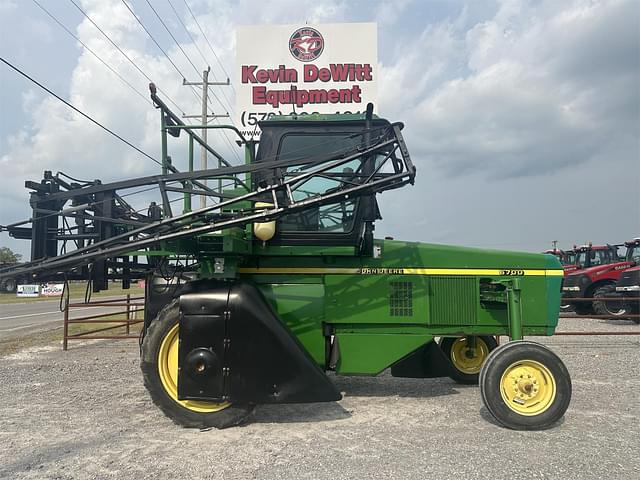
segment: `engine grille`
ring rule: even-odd
[[[430,278],[430,320],[433,325],[473,325],[477,324],[477,313],[479,305],[479,289],[476,277],[452,276],[439,276]]]
[[[405,317],[413,315],[413,286],[412,282],[400,281],[389,283],[389,302],[390,316],[397,317]]]

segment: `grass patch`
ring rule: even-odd
[[[0,338],[0,356],[9,355],[28,348],[39,347],[51,345],[55,345],[62,350],[63,330],[63,326],[59,326],[52,329],[27,332],[21,332],[7,338]],[[112,335],[126,335],[126,326],[115,322],[110,322],[106,321],[105,323],[76,323],[69,324],[69,335],[88,332],[97,329],[114,326],[117,326],[117,328],[94,334],[93,335],[107,336]],[[143,323],[131,325],[129,334],[137,337],[140,333]],[[114,320],[126,320],[125,313],[104,318]],[[80,337],[80,340],[69,340],[69,348],[73,348],[75,344],[81,341],[91,339],[86,337]],[[143,319],[144,312],[136,312],[136,319]],[[136,339],[131,339],[132,344],[136,344]]]
[[[124,314],[105,317],[105,322],[77,323],[69,323],[69,335],[73,335],[81,333],[85,333],[94,330],[111,327],[117,327],[102,332],[98,332],[93,335],[106,336],[112,335],[114,336],[126,334],[126,325],[118,322],[113,322],[108,320],[126,320],[126,315]],[[142,327],[142,323],[138,324],[132,325],[131,324],[129,334],[134,335],[138,335]],[[136,312],[136,317],[130,320],[142,320],[145,312]]]
[[[58,345],[61,350],[62,348],[62,340],[63,332],[62,327],[56,327],[55,329],[33,332],[26,334],[14,336],[7,338],[0,338],[0,356],[3,356],[12,354],[28,348],[44,346],[54,344]]]

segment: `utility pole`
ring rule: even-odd
[[[229,85],[230,83],[229,79],[225,82],[209,82],[208,77],[210,70],[211,70],[209,65],[206,70],[203,71],[202,82],[188,82],[183,78],[183,85],[188,86],[202,86],[202,104],[201,115],[187,115],[183,114],[183,118],[200,118],[202,123],[201,137],[207,144],[207,126],[209,118],[216,118],[229,117],[228,111],[225,115],[217,115],[213,113],[209,114],[207,111],[208,95],[208,87],[214,85]],[[205,147],[201,145],[201,155],[200,170],[207,170],[208,153]],[[206,205],[206,195],[200,195],[200,208],[204,208]],[[220,194],[222,194],[221,187],[221,181],[219,181]],[[206,187],[207,181],[205,178],[203,181]],[[221,161],[218,162],[218,167],[221,167]]]

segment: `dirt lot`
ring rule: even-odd
[[[3,355],[0,367],[3,388],[0,399],[0,478],[52,478],[59,479],[128,478],[143,479],[186,478],[272,479],[457,478],[473,479],[554,478],[640,478],[637,456],[640,445],[640,374],[640,337],[554,337],[543,340],[564,359],[573,377],[574,398],[563,423],[544,432],[515,432],[493,425],[482,405],[477,387],[462,387],[447,379],[429,380],[397,379],[387,375],[376,378],[334,378],[346,397],[338,403],[258,407],[251,424],[222,431],[201,431],[178,428],[153,406],[143,386],[138,365],[138,348],[133,342],[103,341],[73,345],[65,354],[57,342]],[[562,329],[640,330],[629,322],[614,322],[565,320]]]

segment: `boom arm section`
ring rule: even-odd
[[[46,173],[42,183],[27,182],[27,187],[35,190],[32,194],[33,218],[4,227],[13,236],[37,240],[45,246],[38,251],[32,250],[32,262],[0,271],[0,278],[29,274],[40,280],[75,274],[87,276],[87,266],[93,272],[98,265],[104,270],[118,261],[160,247],[163,242],[193,237],[247,224],[273,221],[285,215],[395,189],[414,182],[415,171],[401,133],[402,123],[394,123],[373,129],[368,127],[350,137],[362,137],[361,146],[320,158],[311,154],[303,159],[278,159],[213,169],[151,176],[104,184],[97,181],[62,185],[59,176]],[[179,192],[186,196],[207,194],[217,200],[215,204],[177,215],[172,214],[168,192]],[[161,200],[157,206],[153,201],[145,215],[136,211],[123,199],[130,190],[142,188],[159,192]],[[293,193],[297,187],[312,179],[329,177],[337,181],[339,185],[303,199],[296,199]],[[204,180],[230,181],[236,187],[233,196],[223,191],[214,192],[207,188]],[[362,167],[348,176],[335,174],[347,164],[353,165],[354,160],[360,160]],[[56,255],[58,241],[63,241],[63,249]],[[77,247],[70,251],[66,248],[71,240]],[[179,125],[190,135],[195,135],[187,126]],[[76,221],[76,227],[69,227],[69,217]],[[165,127],[167,131],[177,126],[173,123]],[[254,182],[245,182],[247,178],[261,179]],[[29,223],[33,224],[30,229],[22,226]],[[261,201],[259,208],[253,205]]]

